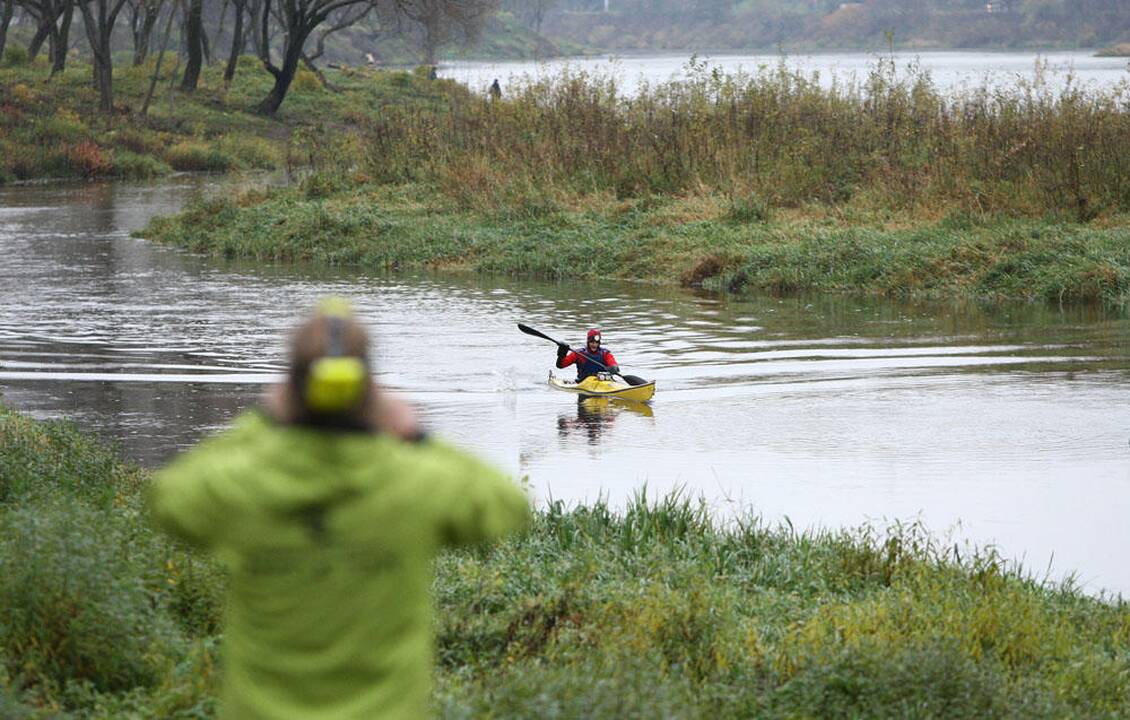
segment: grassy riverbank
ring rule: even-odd
[[[322,197],[322,179],[302,187],[265,191],[235,199],[224,196],[201,202],[177,218],[154,220],[144,235],[216,257],[248,258],[264,262],[310,262],[387,270],[421,268],[562,279],[623,279],[687,285],[734,292],[757,290],[782,293],[806,291],[862,292],[900,296],[1124,304],[1130,284],[1130,229],[1117,219],[1086,224],[1052,220],[991,218],[955,213],[931,222],[893,213],[840,213],[831,208],[772,209],[715,195],[692,197],[588,198],[582,207],[561,206],[525,214],[465,210],[429,184],[367,185]],[[529,197],[527,201],[553,203],[551,198]]]
[[[327,89],[312,72],[301,70],[277,118],[265,118],[252,112],[255,105],[270,90],[273,79],[256,58],[244,56],[231,86],[224,87],[221,65],[205,67],[198,90],[189,94],[174,88],[181,75],[172,58],[166,56],[158,86],[145,116],[141,112],[156,63],[155,57],[138,67],[118,66],[114,73],[115,111],[111,116],[98,111],[98,95],[91,86],[91,66],[74,60],[54,79],[42,61],[31,65],[20,59],[22,48],[8,49],[8,63],[0,68],[0,183],[24,180],[71,178],[152,178],[178,171],[233,172],[243,170],[270,170],[306,166],[326,135],[347,134],[352,127],[394,106],[442,111],[453,97],[467,96],[466,89],[451,81],[429,80],[424,72],[370,70],[363,68],[327,72],[333,90]]]
[[[178,219],[156,221],[145,236],[215,255],[277,261],[305,260],[380,268],[423,266],[560,278],[623,278],[733,290],[823,291],[1124,304],[1130,284],[1130,167],[1124,161],[1130,129],[1126,87],[1092,95],[1071,86],[1056,91],[1046,76],[1002,93],[983,89],[952,98],[937,90],[924,72],[896,68],[884,59],[864,82],[828,85],[781,67],[733,77],[694,65],[688,81],[647,87],[630,100],[619,97],[614,79],[568,74],[526,85],[497,103],[471,97],[454,100],[443,113],[389,111],[364,122],[348,147],[319,155],[326,160],[300,187],[205,201]]]
[[[722,526],[693,502],[670,498],[635,502],[618,514],[601,504],[570,510],[554,505],[539,512],[531,532],[497,547],[444,555],[437,564],[437,716],[445,718],[496,717],[1109,717],[1130,714],[1130,606],[1088,598],[1069,586],[1042,585],[1011,571],[994,554],[944,547],[914,525],[801,534],[753,520]],[[215,712],[224,581],[213,562],[178,548],[150,530],[139,502],[147,473],[117,460],[111,451],[65,424],[39,423],[0,407],[0,617],[0,716],[210,718]]]

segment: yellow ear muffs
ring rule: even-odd
[[[361,360],[355,357],[323,357],[312,363],[306,385],[305,398],[307,406],[312,411],[322,413],[336,413],[351,409],[359,404],[364,394],[367,373]]]
[[[347,301],[335,297],[322,302],[320,312],[328,318],[328,337],[325,355],[311,363],[304,393],[306,404],[311,411],[330,414],[343,412],[357,406],[364,396],[368,374],[365,366],[360,358],[345,354],[345,320],[351,316],[351,310]]]

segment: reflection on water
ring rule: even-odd
[[[101,185],[0,188],[0,386],[6,402],[39,417],[67,417],[121,444],[125,454],[150,465],[161,462],[254,404],[283,367],[285,334],[298,316],[328,292],[348,296],[372,325],[379,379],[416,400],[429,427],[490,457],[515,474],[527,476],[538,497],[578,502],[604,496],[617,504],[645,483],[653,493],[681,489],[704,497],[723,513],[749,507],[771,520],[787,516],[799,527],[918,517],[937,532],[956,526],[974,542],[992,542],[1035,569],[1077,570],[1088,587],[1130,592],[1130,570],[1111,549],[1130,545],[1124,509],[1130,501],[1127,317],[1096,308],[1012,307],[896,303],[843,297],[737,299],[626,284],[530,283],[509,280],[363,274],[338,270],[213,263],[129,237],[153,213],[174,210],[193,190],[192,182],[175,180],[151,186]],[[517,333],[517,321],[579,346],[586,328],[598,325],[625,371],[659,381],[653,406],[569,397],[545,383],[556,356],[553,344]]]
[[[564,440],[568,440],[574,434],[583,435],[589,444],[595,446],[603,439],[611,437],[610,427],[620,413],[628,413],[647,418],[654,418],[654,411],[648,404],[612,398],[578,397],[576,403],[576,413],[565,412],[559,415],[557,423],[559,436]]]

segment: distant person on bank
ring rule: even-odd
[[[344,301],[331,301],[300,325],[292,337],[288,379],[272,390],[264,408],[241,415],[231,429],[179,457],[155,476],[149,498],[155,521],[172,534],[214,552],[231,571],[223,645],[224,672],[221,717],[234,719],[419,718],[428,716],[432,659],[431,561],[441,547],[493,540],[525,526],[530,516],[526,495],[498,470],[422,432],[410,407],[371,382],[367,335]]]

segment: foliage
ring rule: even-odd
[[[570,73],[520,86],[500,102],[454,94],[438,105],[387,105],[379,116],[358,116],[362,137],[337,136],[320,124],[296,131],[290,157],[315,170],[294,193],[259,194],[204,222],[156,223],[147,235],[227,257],[328,262],[376,267],[440,266],[558,278],[618,277],[673,281],[725,290],[759,289],[782,293],[812,290],[1124,304],[1130,284],[1130,267],[1124,219],[1130,211],[1130,170],[1122,158],[1130,128],[1129,87],[1088,93],[1072,84],[1052,92],[1044,74],[1009,91],[976,90],[956,98],[940,94],[926,74],[881,59],[864,84],[827,86],[780,66],[751,75],[725,75],[701,63],[691,64],[689,81],[646,87],[632,99],[619,96],[613,79]],[[403,73],[388,78],[407,91],[420,79]]]
[[[769,527],[754,516],[721,523],[702,505],[675,494],[653,499],[642,492],[619,510],[602,501],[577,508],[552,502],[537,513],[530,533],[496,546],[446,553],[436,565],[438,717],[768,717],[1113,717],[1128,714],[1130,610],[1124,602],[1087,597],[1070,585],[1038,584],[992,552],[941,544],[916,524],[798,533],[790,526]],[[147,526],[138,501],[145,474],[112,458],[112,452],[64,423],[38,423],[0,407],[0,478],[10,478],[0,515],[0,713],[7,717],[215,717],[222,578],[213,562],[172,545]]]
[[[326,137],[344,136],[343,143],[353,143],[349,157],[359,157],[353,128],[387,106],[439,108],[467,90],[449,81],[433,81],[404,72],[351,69],[329,71],[339,92],[327,92],[312,74],[313,82],[292,89],[280,122],[265,120],[252,112],[252,104],[269,90],[271,79],[257,59],[243,56],[233,85],[224,87],[220,67],[206,68],[197,92],[186,95],[171,89],[159,89],[145,117],[133,111],[108,118],[97,110],[98,97],[89,87],[89,68],[72,61],[66,72],[48,79],[48,69],[37,66],[0,68],[0,182],[41,178],[155,177],[175,169],[185,171],[269,170],[309,163],[324,163],[319,153],[332,149],[322,142],[313,152],[291,153],[293,130],[315,125],[321,126]],[[151,56],[146,65],[115,73],[115,104],[138,111],[146,94],[155,61]],[[176,79],[166,73],[160,87]]]
[[[105,508],[123,502],[124,494],[132,493],[140,482],[139,470],[120,464],[113,448],[107,447],[67,423],[57,422],[34,423],[0,406],[0,490],[0,507],[13,507],[44,492],[62,492],[79,497],[93,506]]]
[[[26,48],[13,44],[6,44],[2,59],[0,59],[0,65],[7,67],[17,67],[26,65],[30,62],[30,58]]]
[[[145,541],[126,518],[110,517],[74,499],[42,502],[8,511],[0,520],[0,606],[6,619],[0,629],[0,653],[10,661],[9,670],[21,686],[55,693],[70,681],[89,682],[98,690],[115,692],[156,684],[165,671],[164,662],[182,652],[171,618],[157,608],[153,577],[147,577],[155,568],[144,562],[154,558],[136,545]]]
[[[164,176],[172,172],[172,168],[165,163],[151,156],[138,154],[127,150],[119,150],[114,153],[113,162],[113,175],[117,177],[137,179],[146,179]]]
[[[369,174],[386,180],[427,179],[464,194],[463,205],[490,206],[507,196],[498,184],[554,189],[576,194],[610,190],[620,197],[740,189],[774,207],[795,207],[812,201],[834,206],[855,203],[930,212],[940,207],[976,212],[1037,216],[1056,212],[1085,222],[1109,210],[1130,211],[1130,172],[1122,161],[1123,139],[1130,134],[1130,85],[1103,92],[1087,92],[1068,79],[1063,91],[1053,91],[1043,76],[1008,93],[984,88],[954,98],[940,92],[926,73],[912,66],[904,72],[888,59],[880,59],[865,82],[830,85],[782,66],[762,69],[753,75],[727,75],[698,62],[689,65],[690,80],[646,86],[630,98],[621,97],[615,79],[571,72],[513,87],[503,103],[474,98],[455,103],[446,113],[385,113],[366,128]]]
[[[82,717],[211,717],[215,691],[214,654],[207,639],[218,631],[223,579],[214,563],[175,546],[151,531],[139,498],[147,475],[137,467],[119,461],[114,450],[63,422],[37,423],[0,406],[0,618],[0,716],[39,717],[30,707],[76,710]]]
[[[1039,586],[986,550],[959,555],[914,526],[798,534],[789,527],[770,528],[750,517],[723,528],[698,505],[673,496],[648,501],[641,495],[617,513],[604,503],[570,509],[550,504],[529,535],[488,552],[455,554],[442,559],[438,578],[440,686],[437,696],[440,717],[860,717],[1098,717],[1126,712],[1130,660],[1121,649],[1130,615],[1125,605],[1084,600],[1068,587]]]
[[[724,196],[657,197],[623,200],[602,196],[556,200],[545,187],[538,196],[532,187],[516,198],[495,193],[491,204],[475,205],[490,177],[467,178],[468,187],[448,198],[445,187],[422,184],[344,186],[341,175],[312,175],[298,188],[255,192],[242,198],[206,198],[190,206],[181,217],[154,219],[143,235],[217,257],[281,261],[305,261],[379,269],[429,267],[547,278],[621,278],[686,284],[724,291],[758,290],[784,294],[807,291],[863,292],[895,296],[949,297],[1122,305],[1130,294],[1130,233],[1120,215],[1090,226],[1059,219],[1020,219],[953,213],[934,223],[881,211],[847,211],[810,206],[774,209],[768,220],[752,214],[735,217],[734,201]],[[515,188],[507,180],[492,187]]]
[[[209,144],[196,141],[186,140],[170,147],[165,154],[165,160],[173,169],[183,171],[199,171],[224,172],[233,168],[236,164],[234,158]]]

